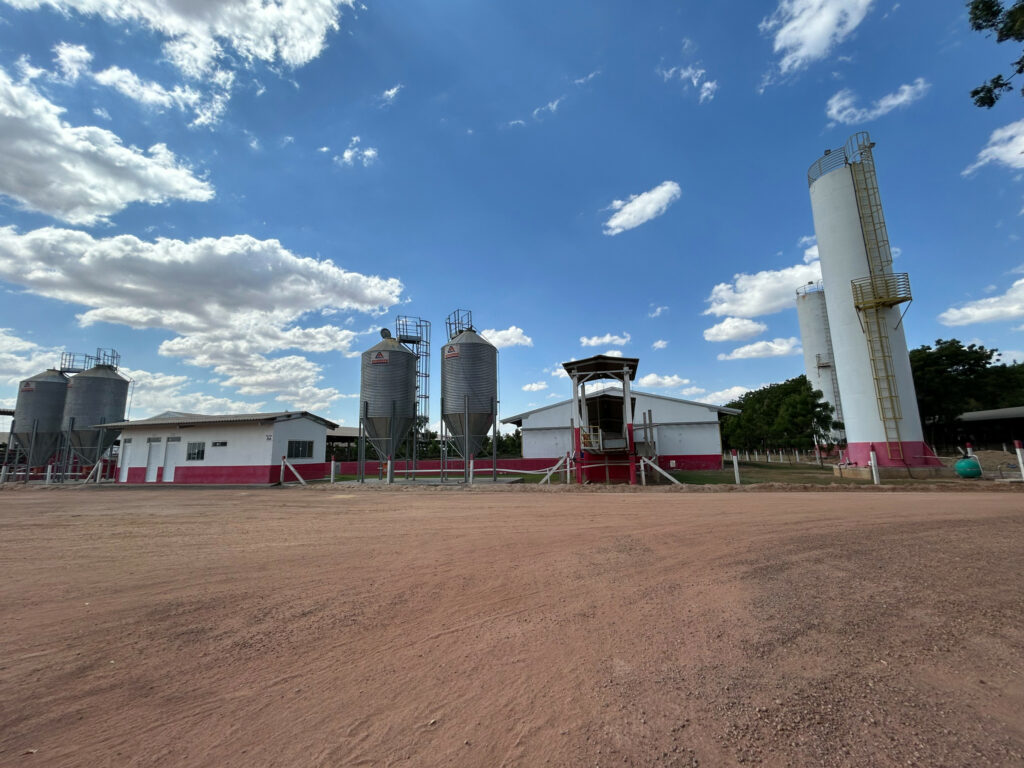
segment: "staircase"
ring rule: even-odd
[[[867,342],[879,416],[884,428],[889,460],[904,461],[899,426],[902,415],[887,327],[888,309],[912,299],[908,274],[891,272],[892,256],[881,204],[871,149],[873,145],[864,134],[857,134],[856,160],[851,158],[850,164],[869,269],[869,276],[852,281],[853,300],[858,311]]]

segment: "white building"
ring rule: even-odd
[[[659,465],[666,469],[720,469],[722,465],[722,447],[719,424],[719,414],[738,414],[739,410],[631,390],[634,418],[634,432],[638,451],[646,455],[657,455]],[[567,400],[503,419],[502,423],[522,428],[523,459],[556,459],[573,451],[571,427],[572,401]],[[586,406],[591,425],[600,426],[605,416],[612,420],[616,419],[621,430],[623,395],[621,387],[610,387],[586,396]],[[645,416],[648,421],[647,435],[644,428]]]
[[[106,428],[119,428],[121,432],[117,478],[120,483],[226,484],[271,483],[279,481],[282,456],[306,479],[318,479],[326,476],[329,470],[325,459],[327,430],[338,427],[334,423],[307,412],[289,412],[219,415],[207,415],[167,412],[148,419],[107,424]]]

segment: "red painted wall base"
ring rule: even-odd
[[[868,442],[849,443],[846,451],[847,461],[858,466],[869,466],[871,448],[874,444],[879,467],[939,467],[943,466],[941,462],[924,442],[918,441],[905,441],[901,443],[903,460],[891,459],[885,442],[872,443]]]
[[[280,482],[280,465],[256,465],[254,466],[177,466],[175,470],[173,482],[167,485],[180,484],[266,484]],[[307,480],[325,479],[330,473],[330,463],[295,464],[295,469]],[[129,467],[125,484],[145,484],[146,467]],[[285,482],[296,482],[294,474],[286,468],[285,475]],[[155,484],[162,483],[162,468],[158,468],[158,478]]]

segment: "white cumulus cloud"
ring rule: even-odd
[[[708,299],[710,306],[703,313],[708,315],[750,318],[773,313],[795,306],[795,292],[798,287],[821,279],[820,263],[816,261],[809,264],[800,264],[778,270],[766,270],[754,274],[740,273],[734,275],[732,283],[721,283],[714,286]]]
[[[76,82],[82,73],[88,71],[90,63],[93,57],[85,46],[61,42],[54,47],[55,61],[63,79],[68,82]]]
[[[922,78],[918,78],[911,84],[903,84],[895,92],[888,94],[877,100],[869,108],[857,106],[857,98],[851,90],[847,89],[840,90],[829,99],[826,108],[826,114],[832,124],[855,124],[867,122],[883,116],[896,109],[908,106],[922,98],[929,90],[930,84]]]
[[[1024,119],[1018,121],[999,128],[992,133],[987,144],[979,153],[975,162],[963,171],[962,175],[968,175],[985,165],[991,163],[1001,164],[1012,169],[1024,169]]]
[[[643,375],[637,381],[638,386],[650,388],[666,388],[681,387],[690,383],[690,380],[676,375],[661,375],[654,373]]]
[[[665,181],[656,187],[643,193],[630,196],[627,201],[615,200],[609,207],[616,212],[605,222],[604,235],[613,236],[635,228],[665,213],[669,206],[682,196],[680,187],[675,181]]]
[[[960,326],[983,322],[1007,321],[1024,317],[1024,279],[1016,281],[1004,294],[985,298],[969,302],[960,307],[949,308],[938,316],[939,321],[945,326]]]
[[[608,344],[622,346],[626,344],[630,341],[631,337],[629,333],[625,333],[621,335],[616,335],[608,333],[601,336],[580,337],[581,346],[590,347],[608,345]]]
[[[720,405],[736,400],[744,394],[752,390],[738,385],[707,394],[703,399],[706,402],[711,404]]]
[[[780,56],[779,69],[783,75],[796,71],[815,61],[822,59],[828,55],[834,46],[842,42],[859,26],[873,4],[873,0],[781,0],[771,16],[764,19],[759,26],[762,33],[773,34],[773,51]]]
[[[652,349],[657,350],[661,350],[667,348],[669,341],[660,339],[655,341],[652,345]]]
[[[561,103],[566,97],[563,95],[533,110],[532,115],[535,119],[541,119],[545,112],[552,115],[556,113]]]
[[[542,391],[548,389],[548,383],[543,381],[529,383],[521,387],[523,391],[531,392],[535,392]]]
[[[388,106],[394,103],[400,91],[405,87],[400,83],[390,88],[385,90],[379,97],[382,106]]]
[[[731,360],[761,358],[777,357],[801,354],[800,339],[794,337],[787,338],[777,338],[773,340],[764,340],[740,347],[727,354],[723,353],[717,356],[719,360]]]
[[[76,12],[85,15],[96,15],[111,23],[140,26],[152,30],[164,38],[163,54],[188,76],[198,78],[209,72],[218,60],[227,58],[229,51],[246,62],[261,61],[269,64],[280,63],[292,68],[299,67],[318,57],[326,44],[327,35],[339,29],[340,6],[355,7],[355,0],[221,0],[206,2],[191,0],[3,0],[17,9],[28,10],[50,7],[66,15]]]
[[[492,344],[499,349],[516,346],[521,346],[532,347],[533,343],[532,338],[525,334],[524,330],[514,325],[504,330],[491,329],[487,329],[480,332],[480,335]]]
[[[350,167],[359,162],[365,167],[370,165],[378,158],[378,150],[374,147],[368,147],[364,148],[360,147],[361,139],[358,135],[351,138],[348,146],[340,156],[335,156],[333,159],[336,164]]]
[[[351,354],[357,333],[334,325],[302,326],[302,317],[330,308],[375,314],[399,302],[403,285],[398,280],[348,272],[331,262],[295,256],[275,240],[260,240],[244,235],[188,241],[165,239],[149,242],[127,235],[99,239],[80,231],[46,228],[20,234],[11,226],[0,228],[0,278],[32,293],[87,308],[78,318],[80,324],[113,323],[136,328],[162,329],[177,334],[159,345],[160,354],[184,359],[189,364],[212,369],[221,384],[247,396],[271,396],[292,406],[319,411],[341,395],[336,389],[320,387],[320,366],[300,355],[268,356],[286,350]]]
[[[767,324],[745,318],[733,317],[727,317],[726,319],[705,330],[703,334],[704,339],[710,342],[736,341],[746,339],[760,334],[767,330]]]
[[[63,109],[53,104],[30,85],[16,84],[0,67],[0,193],[14,199],[24,207],[75,224],[95,225],[134,202],[161,203],[171,200],[206,201],[214,196],[213,186],[198,177],[163,144],[156,144],[145,152],[135,147],[125,147],[118,136],[108,130],[93,126],[72,126],[60,118]]]

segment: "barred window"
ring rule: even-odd
[[[287,458],[313,458],[313,441],[303,441],[289,440],[287,448]]]
[[[189,442],[187,445],[187,449],[186,460],[191,461],[197,461],[205,459],[205,442]]]
[[[212,442],[212,447],[226,447],[228,443],[225,441],[216,441]]]

